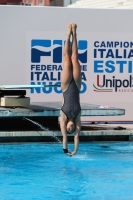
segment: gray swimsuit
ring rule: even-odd
[[[61,108],[61,109],[67,117],[69,119],[71,117],[73,117],[75,119],[80,112],[81,110],[79,99],[79,90],[73,78],[72,79],[68,88],[65,92],[63,92],[64,99],[64,103],[62,107]]]

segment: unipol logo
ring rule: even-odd
[[[65,41],[59,40],[40,40],[35,39],[31,40],[31,62],[34,63],[40,63],[41,61],[41,57],[51,57],[51,62],[56,63],[62,63],[62,56],[63,52],[62,51],[63,49],[62,44],[65,44]],[[85,40],[79,40],[78,43],[78,58],[80,62],[84,64],[87,63],[87,41]]]
[[[51,57],[51,62],[56,63],[61,63],[62,61],[62,40],[52,40],[54,41],[50,40],[32,40],[31,43],[31,62],[34,63],[40,63],[41,61],[41,57]]]

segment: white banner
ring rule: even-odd
[[[73,22],[77,23],[78,56],[81,67],[82,79],[82,85],[80,93],[81,103],[95,104],[104,106],[124,108],[126,111],[126,116],[106,117],[88,117],[83,119],[91,120],[106,121],[111,120],[128,121],[132,121],[133,81],[133,36],[133,28],[131,25],[133,14],[130,10],[99,10],[58,8],[34,7],[0,6],[0,22],[1,26],[0,37],[0,53],[1,57],[0,62],[0,84],[14,84],[25,84],[29,85],[40,84],[44,84],[48,85],[55,84],[60,84],[61,73],[63,66],[63,50],[65,41],[67,24]],[[56,101],[62,101],[62,92],[60,87],[50,87],[48,88],[33,88],[27,91],[27,96],[31,97],[31,102]],[[17,17],[11,14],[12,13],[17,13]],[[6,18],[1,17],[5,14]]]

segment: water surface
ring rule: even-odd
[[[39,143],[17,144],[0,144],[0,200],[43,200],[47,199],[56,200],[90,200],[132,200],[133,198],[133,143],[131,142],[111,142],[105,143],[101,142],[99,143],[84,143],[80,144],[79,151],[75,156],[71,157],[65,155],[62,150],[62,144],[57,143],[53,144]],[[73,151],[73,144],[69,144],[69,149]]]

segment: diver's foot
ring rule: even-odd
[[[76,35],[76,33],[77,25],[73,23],[72,23],[71,27],[72,25],[72,34],[75,35]]]
[[[67,37],[69,37],[69,39],[72,33],[72,25],[70,24],[68,25],[67,26]]]

